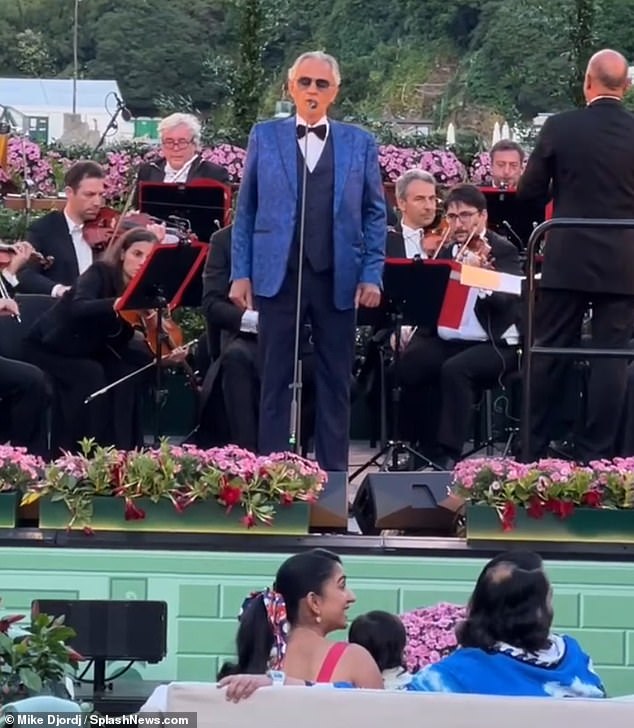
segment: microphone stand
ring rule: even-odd
[[[301,341],[302,327],[302,299],[305,233],[306,200],[308,165],[307,157],[309,128],[307,124],[304,139],[304,159],[302,179],[299,237],[298,244],[298,265],[295,320],[293,369],[293,379],[290,386],[292,394],[290,413],[289,444],[291,451],[299,453],[301,449],[302,371]]]
[[[102,147],[109,132],[118,128],[117,120],[119,116],[126,108],[122,100],[117,97],[117,106],[97,144],[92,151],[92,156]]]
[[[32,212],[32,198],[31,189],[34,185],[32,178],[31,180],[27,162],[26,147],[26,143],[27,132],[22,132],[21,137],[21,152],[23,164],[23,191],[25,200],[24,223],[24,235],[29,228]]]

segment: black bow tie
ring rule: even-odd
[[[297,135],[298,139],[302,139],[307,133],[307,132],[311,132],[318,136],[322,141],[325,140],[327,132],[327,125],[323,124],[318,126],[311,127],[307,127],[301,124],[297,124]]]

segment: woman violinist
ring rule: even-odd
[[[35,323],[28,335],[27,348],[29,359],[50,375],[55,385],[57,406],[52,427],[52,449],[76,450],[78,441],[84,437],[94,437],[100,444],[112,444],[121,449],[131,449],[143,444],[141,415],[142,395],[147,380],[139,376],[113,387],[109,392],[84,404],[89,395],[148,363],[152,356],[143,338],[115,310],[118,299],[141,268],[158,240],[154,233],[144,228],[136,228],[127,232],[110,245],[100,260],[92,264],[54,306]],[[178,350],[172,353],[168,363],[176,363],[184,358],[185,352]]]

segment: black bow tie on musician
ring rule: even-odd
[[[327,133],[327,125],[325,124],[311,127],[301,124],[297,124],[297,135],[298,139],[302,139],[307,133],[313,133],[321,139],[322,141],[325,140]]]

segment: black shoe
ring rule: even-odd
[[[556,440],[549,443],[548,450],[550,455],[562,459],[572,461],[579,461],[580,457],[575,442],[571,440]]]

